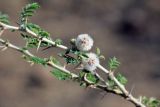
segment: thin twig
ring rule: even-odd
[[[4,45],[6,45],[4,46],[12,49],[13,49],[22,53],[29,57],[36,57],[32,54],[27,50],[23,50],[23,48],[21,48],[10,43],[9,42],[2,39],[0,39],[0,43]],[[75,78],[78,77],[76,74],[72,73],[69,71],[60,66],[53,63],[49,61],[48,63],[47,61],[47,65],[51,67],[55,68],[69,74],[73,77],[71,78]]]

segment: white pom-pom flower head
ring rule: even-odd
[[[91,50],[92,46],[93,46],[93,42],[94,42],[92,38],[87,34],[82,34],[78,35],[78,37],[76,39],[75,44],[78,50],[83,51],[87,51]]]
[[[84,69],[91,72],[93,74],[95,74],[95,71],[100,62],[99,63],[99,59],[98,56],[94,53],[87,53],[86,56],[87,54],[88,58],[83,58],[82,61],[83,69]]]

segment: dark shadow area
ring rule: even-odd
[[[40,89],[45,87],[44,81],[43,81],[39,75],[32,73],[27,76],[29,77],[26,77],[26,81],[25,86],[24,88],[27,89],[31,89],[34,88],[32,89],[36,88],[34,89]]]

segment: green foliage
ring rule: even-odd
[[[77,49],[73,48],[69,49],[67,49],[65,53],[60,53],[59,56],[64,58],[67,64],[78,64],[83,60],[81,59],[87,58],[88,58],[88,57],[85,52],[78,51]]]
[[[66,54],[72,53],[78,56],[79,57],[84,58],[88,58],[88,55],[87,57],[86,52],[82,52],[78,50],[74,47],[73,47],[71,48],[70,48],[66,50]]]
[[[78,64],[79,62],[79,60],[67,54],[60,53],[59,56],[64,58],[66,63],[69,64]]]
[[[72,76],[69,74],[62,71],[58,69],[53,69],[51,72],[57,79],[62,80],[67,80],[71,79]],[[57,65],[61,65],[59,61],[55,58],[54,57],[50,57],[49,60],[53,62],[53,63]]]
[[[61,65],[59,61],[55,58],[51,56],[49,59],[51,61],[55,64],[57,65]]]
[[[87,79],[88,80],[94,84],[96,84],[98,79],[92,74],[91,73],[87,73],[86,77]]]
[[[46,66],[47,64],[47,60],[49,59],[45,59],[41,58],[34,56],[36,57],[23,56],[23,58],[32,64],[40,64]]]
[[[89,85],[84,81],[84,77],[86,73],[84,71],[80,71],[82,72],[79,72],[79,78],[76,79],[77,82],[79,82],[81,87],[87,87]],[[87,76],[87,80],[89,78],[91,78]],[[92,78],[91,81],[89,82],[92,82]],[[93,79],[93,81],[94,81],[94,80]]]
[[[126,85],[127,81],[126,77],[125,77],[121,74],[119,72],[116,76],[117,80],[123,85]]]
[[[121,84],[125,86],[127,82],[126,76],[125,78],[122,74],[119,73],[115,76],[116,78]],[[109,87],[109,88],[114,90],[117,89],[115,90],[119,89],[116,83],[110,78],[109,77],[107,82]]]
[[[117,59],[116,57],[112,57],[114,58],[110,58],[109,63],[109,69],[112,71],[116,69],[117,69],[117,68],[120,64],[120,63]]]
[[[96,52],[97,56],[100,56],[101,54],[101,52],[99,48],[96,48]]]
[[[160,105],[160,101],[155,98],[151,97],[152,98],[148,98],[144,96],[145,97],[141,97],[142,103],[149,107],[159,107]]]
[[[107,80],[108,88],[113,89],[115,88],[115,82],[109,78],[109,79]]]
[[[1,12],[0,13],[0,22],[7,24],[9,24],[9,22],[8,15],[4,14]]]
[[[50,34],[46,31],[44,30],[39,26],[35,24],[31,23],[27,23],[27,25],[26,25],[28,29],[29,29],[33,32],[35,33],[40,37],[44,37],[49,38],[50,36]]]
[[[56,46],[58,45],[62,45],[63,41],[61,39],[57,39],[54,41]]]
[[[28,4],[22,9],[21,14],[21,23],[24,24],[25,22],[25,25],[28,18],[29,17],[33,16],[33,15],[38,8],[40,7],[38,3],[30,3],[32,4]]]
[[[76,40],[77,39],[73,38],[70,40],[70,44],[73,46],[75,46],[75,42]]]
[[[27,28],[28,28],[35,33],[38,34],[41,29],[40,26],[32,23],[27,23]]]
[[[80,86],[83,87],[87,87],[87,84],[83,81],[84,82],[80,82]]]
[[[79,77],[76,79],[78,83],[79,81],[80,85],[80,86],[85,87],[89,86],[90,84],[94,84],[98,83],[98,81],[99,79],[94,75],[87,71],[83,71],[85,70],[79,72]],[[87,82],[85,80],[86,78]]]
[[[46,59],[41,58],[37,57],[33,57],[32,56],[31,61],[37,64],[46,65],[47,65]]]
[[[79,78],[83,78],[85,74],[86,73],[82,71],[80,72],[79,73]]]
[[[105,59],[106,58],[102,55],[101,54],[101,50],[98,48],[96,48],[96,53],[100,60],[101,59]]]
[[[62,80],[67,80],[71,79],[71,75],[63,72],[64,71],[57,70],[59,69],[53,69],[51,72],[57,79]]]
[[[80,53],[77,53],[77,55],[81,61],[83,58],[85,59],[89,57],[85,54],[87,53],[82,52],[78,52]]]
[[[26,41],[26,48],[37,48],[40,40],[31,36],[23,34],[22,32],[21,35]],[[51,46],[51,44],[46,42],[42,41],[40,45],[40,47],[46,47]]]
[[[107,85],[109,89],[114,91],[114,92],[118,94],[122,94],[122,92],[119,88],[115,83],[113,80],[109,79],[108,78]]]

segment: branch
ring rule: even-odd
[[[4,28],[2,29],[4,29],[17,30],[19,30],[19,27],[12,26],[5,24],[1,22],[0,21],[0,26]]]
[[[132,94],[128,92],[124,86],[117,80],[113,73],[114,72],[109,71],[101,65],[98,65],[98,68],[107,74],[108,74],[108,75],[115,83],[122,92],[123,93],[118,94],[124,97],[126,99],[134,104],[139,107],[147,107],[140,101],[138,101],[140,100],[134,97],[133,96]],[[37,34],[33,32],[29,29],[27,28],[24,30],[22,30],[18,27],[8,25],[0,22],[0,25],[6,29],[17,30],[31,34],[34,37],[39,38]],[[69,48],[63,45],[56,45],[56,43],[51,40],[50,40],[46,38],[42,38],[42,40],[40,40],[51,44],[52,44],[52,45],[62,49],[66,50]],[[47,64],[52,67],[54,67],[58,69],[67,73],[70,73],[73,77],[77,77],[78,76],[74,74],[67,70],[66,69],[56,65],[50,62]],[[26,55],[27,55],[31,54],[27,52],[29,51],[22,51],[21,48],[17,48],[17,47],[11,44],[7,43],[10,48],[15,49],[18,51],[22,52]],[[106,86],[105,89],[101,85],[97,85],[97,86],[93,88],[99,88],[109,92],[112,90],[109,90]],[[0,39],[0,42],[4,44],[6,43],[4,40]],[[116,91],[115,93],[117,94]]]
[[[24,50],[24,49],[12,44],[9,42],[2,39],[0,39],[0,43],[4,45],[5,47],[10,48],[19,52],[20,52],[29,57],[37,57],[35,56],[28,51],[29,50]],[[55,68],[64,72],[65,73],[69,74],[73,77],[71,78],[74,78],[78,77],[76,74],[72,73],[64,68],[55,64],[52,62],[48,61],[47,64],[49,66],[53,68]]]
[[[34,55],[27,50],[25,50],[22,48],[12,44],[11,43],[0,38],[0,43],[5,47],[10,48],[23,54],[29,57],[38,57]],[[110,92],[114,94],[119,94],[117,95],[123,96],[123,94],[121,92],[117,93],[117,92],[112,90],[107,87],[107,85],[103,85],[99,84],[94,85],[94,83],[88,80],[86,76],[86,75],[85,73],[84,80],[81,80],[85,82],[89,85],[89,87],[96,89],[100,89],[103,90],[107,92]],[[74,80],[79,77],[79,76],[73,73],[70,72],[72,71],[70,71],[65,68],[61,66],[57,65],[50,61],[45,62],[47,63],[47,65],[53,68],[55,68],[59,70],[72,76],[73,81]],[[102,81],[104,81],[103,79]]]

